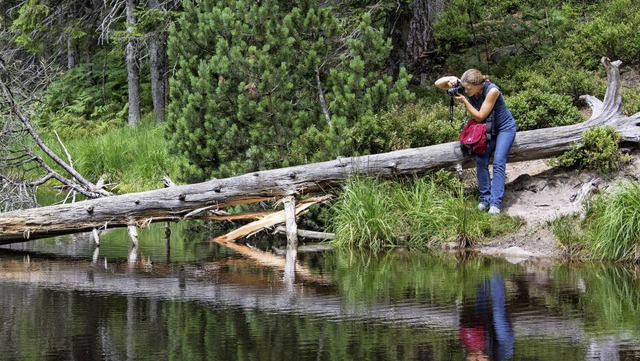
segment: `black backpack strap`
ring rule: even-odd
[[[492,110],[485,120],[486,126],[486,135],[487,141],[491,141],[495,132],[494,126],[495,122],[495,109],[492,109]],[[486,80],[483,89],[483,103],[485,99],[488,92],[488,86],[492,83],[488,80]],[[495,108],[495,103],[494,106]]]

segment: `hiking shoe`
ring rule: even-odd
[[[479,203],[477,207],[478,209],[478,210],[482,211],[486,211],[489,207],[487,204],[480,202],[482,203]]]
[[[491,214],[498,214],[500,213],[500,209],[497,207],[493,206],[492,205],[489,209],[488,213]]]

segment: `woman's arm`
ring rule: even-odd
[[[469,101],[464,95],[459,94],[453,97],[458,101],[463,102],[471,116],[480,122],[484,121],[488,117],[492,110],[500,94],[499,89],[494,88],[489,90],[489,91],[483,102],[479,111],[474,108]]]
[[[459,83],[459,79],[457,77],[453,76],[446,76],[437,80],[435,83],[436,86],[441,89],[446,90],[454,86]]]

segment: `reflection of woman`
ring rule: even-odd
[[[499,275],[493,274],[490,280],[485,280],[478,285],[478,289],[475,307],[463,309],[459,334],[460,340],[465,349],[467,360],[509,360],[513,355],[514,335],[513,330],[506,313],[504,282]]]

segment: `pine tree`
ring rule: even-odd
[[[5,27],[15,34],[15,43],[31,53],[41,58],[44,62],[63,65],[70,69],[77,65],[81,58],[88,56],[97,48],[96,43],[95,26],[98,21],[100,4],[98,3],[76,0],[25,0],[12,5],[12,1],[1,1],[0,10],[2,19],[4,24],[0,24],[0,28]],[[12,19],[10,26],[8,19]]]
[[[168,119],[170,136],[174,149],[188,161],[182,166],[185,180],[193,181],[325,159],[339,155],[350,155],[356,150],[348,135],[351,128],[363,119],[410,99],[412,95],[407,89],[408,76],[404,71],[396,82],[385,73],[384,65],[391,47],[382,30],[372,27],[370,16],[365,13],[359,23],[352,25],[336,18],[330,8],[319,8],[315,1],[299,2],[293,8],[280,1],[223,0],[219,1],[184,2],[184,14],[170,30],[169,47],[170,64],[176,64],[175,74],[171,80]]]

